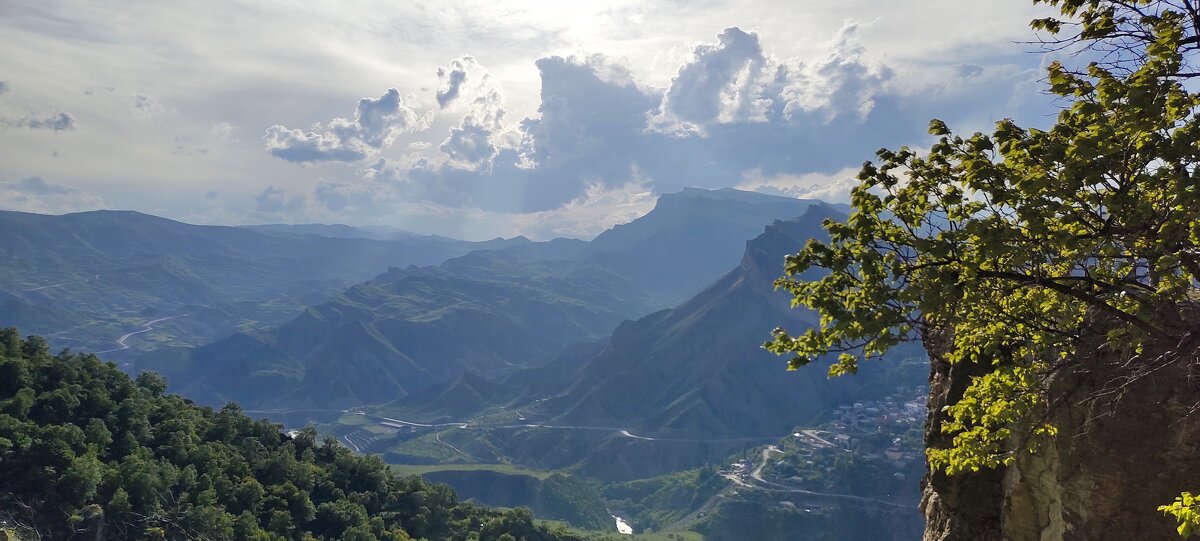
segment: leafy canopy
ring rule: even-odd
[[[829,354],[838,354],[830,375],[854,373],[863,359],[879,357],[899,342],[918,339],[939,343],[948,363],[974,363],[985,368],[957,403],[948,406],[943,431],[952,436],[952,446],[927,450],[931,465],[952,474],[1004,465],[1056,431],[1044,418],[1048,401],[1044,385],[1051,372],[1075,358],[1087,323],[1106,322],[1108,345],[1137,354],[1149,343],[1176,343],[1187,330],[1177,326],[1200,277],[1200,187],[1195,166],[1200,159],[1200,124],[1195,116],[1200,97],[1186,87],[1188,58],[1196,51],[1198,20],[1193,2],[1034,0],[1059,8],[1062,17],[1035,20],[1032,27],[1050,33],[1045,43],[1078,50],[1097,61],[1078,71],[1054,62],[1048,69],[1049,90],[1067,103],[1049,130],[1023,128],[1009,119],[998,122],[993,134],[956,135],[938,119],[930,122],[930,132],[938,138],[927,154],[906,148],[878,151],[878,161],[864,164],[852,195],[853,214],[844,222],[826,221],[830,241],[813,240],[786,260],[786,275],[775,284],[793,295],[793,304],[817,311],[820,325],[795,336],[777,328],[765,348],[790,357],[790,370]],[[822,278],[807,282],[798,276],[812,268],[826,271]]]
[[[412,539],[483,541],[522,539],[526,541],[581,541],[581,536],[535,523],[528,509],[490,510],[459,502],[450,487],[426,483],[417,477],[397,478],[378,456],[357,457],[330,437],[319,443],[312,428],[287,436],[277,424],[249,419],[235,403],[216,411],[196,406],[177,396],[164,394],[165,380],[150,372],[133,379],[92,355],[50,354],[45,340],[34,336],[22,341],[15,329],[0,329],[0,523],[17,528],[28,538],[183,539],[408,541]]]

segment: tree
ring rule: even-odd
[[[785,276],[775,284],[793,295],[793,303],[819,312],[820,325],[796,336],[777,328],[765,348],[789,356],[792,370],[828,354],[837,354],[830,375],[854,374],[862,360],[880,357],[899,342],[919,339],[942,344],[948,362],[979,364],[983,372],[947,410],[950,420],[942,429],[953,437],[950,448],[927,450],[931,465],[952,474],[1006,465],[1057,431],[1045,418],[1054,397],[1046,395],[1048,377],[1075,359],[1088,330],[1103,329],[1108,347],[1129,352],[1131,371],[1124,384],[1197,354],[1200,338],[1182,323],[1194,308],[1200,271],[1200,122],[1196,115],[1200,97],[1183,83],[1195,74],[1187,63],[1200,48],[1200,16],[1192,1],[1035,0],[1058,8],[1062,17],[1034,20],[1032,26],[1049,34],[1046,45],[1074,50],[1095,61],[1080,70],[1055,62],[1047,69],[1050,91],[1068,103],[1050,130],[1024,129],[1010,120],[999,121],[992,135],[956,136],[942,121],[932,120],[929,131],[939,139],[924,156],[908,148],[878,151],[878,162],[864,164],[852,195],[853,214],[843,223],[827,221],[830,242],[812,241],[786,260]],[[797,278],[811,268],[828,272],[812,282]]]
[[[165,381],[150,372],[132,380],[111,363],[65,351],[50,357],[45,340],[33,338],[23,342],[13,328],[0,333],[0,518],[37,526],[36,536],[42,539],[93,538],[132,539],[349,539],[397,541],[411,540],[410,532],[429,539],[465,539],[488,527],[489,539],[505,536],[534,541],[576,538],[536,524],[527,510],[490,510],[459,502],[450,487],[429,484],[417,477],[398,478],[381,459],[356,456],[330,438],[318,447],[315,430],[307,429],[294,438],[286,436],[279,425],[247,418],[235,404],[216,412],[165,393]]]

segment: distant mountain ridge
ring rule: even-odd
[[[691,190],[662,196],[655,209],[643,217],[602,234],[592,242],[564,239],[535,243],[519,237],[488,250],[476,250],[433,267],[395,268],[306,311],[276,328],[234,335],[197,349],[142,357],[137,367],[162,371],[180,384],[177,390],[203,401],[236,400],[255,407],[343,407],[388,402],[468,371],[494,378],[504,373],[541,364],[574,342],[601,340],[623,321],[672,305],[685,290],[716,279],[741,254],[745,241],[777,215],[810,208],[815,202],[730,190]],[[728,239],[746,235],[736,243]]]
[[[327,224],[321,223],[291,224],[275,223],[269,224],[241,225],[236,227],[250,230],[289,234],[312,235],[334,238],[359,238],[375,240],[389,240],[422,239],[430,241],[441,241],[452,242],[458,239],[436,235],[426,235],[385,226],[352,226],[344,224]]]
[[[828,205],[819,201],[789,198],[731,189],[709,190],[686,188],[680,192],[662,195],[653,210],[643,217],[627,224],[618,225],[602,233],[589,243],[581,255],[628,278],[644,289],[661,295],[672,306],[692,296],[738,263],[746,241],[760,234],[765,226],[776,220],[785,220],[799,216],[814,205]]]
[[[552,254],[572,246],[557,243],[492,251],[477,251],[433,267],[394,268],[370,281],[354,286],[327,302],[309,308],[297,317],[276,329],[236,335],[181,354],[179,358],[164,362],[164,355],[150,354],[139,361],[138,367],[164,372],[182,394],[207,403],[235,400],[251,407],[349,407],[388,401],[455,376],[465,370],[496,374],[536,365],[572,342],[600,338],[623,320],[650,312],[645,295],[629,282],[602,269],[581,273],[560,261],[539,259],[539,250]]]
[[[189,314],[167,324],[183,344],[208,341],[246,325],[279,323],[349,285],[375,275],[389,266],[430,265],[482,248],[497,248],[533,244],[525,238],[478,243],[421,237],[385,241],[356,238],[334,238],[219,226],[192,225],[130,211],[97,211],[54,216],[0,210],[0,325],[14,325],[45,336],[58,346],[100,351],[117,347],[116,337],[139,328],[139,323],[166,316]],[[148,335],[133,341],[135,345],[153,343]],[[130,352],[116,351],[109,356],[120,359]]]

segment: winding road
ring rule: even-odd
[[[107,350],[94,352],[97,354],[101,354],[130,349],[126,342],[130,337],[154,330],[154,325],[165,321],[185,317],[190,314],[180,314],[182,315],[170,316],[149,321],[143,325],[143,329],[125,334],[118,338],[116,342],[119,347]]]
[[[100,275],[95,275],[94,277],[76,281],[69,282],[65,282],[30,288],[22,290],[24,292],[30,292],[59,287],[67,285],[86,283],[94,279],[99,279]]]
[[[473,460],[479,461],[480,459],[474,456],[469,454],[453,445],[444,441],[440,437],[440,432],[435,433],[435,439],[437,442],[450,448],[458,453],[463,455]]]
[[[762,479],[762,472],[771,453],[782,453],[776,446],[770,446],[762,452],[760,463],[750,474],[753,483],[748,483],[736,474],[725,475],[727,479],[742,487],[770,492],[787,493],[811,497],[816,500],[851,502],[875,506],[886,510],[901,511],[910,511],[917,509],[915,505],[902,504],[884,500],[849,494],[828,493],[806,490]]]

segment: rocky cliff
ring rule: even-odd
[[[1060,429],[1057,437],[1043,445],[1036,454],[1024,455],[1007,468],[949,477],[939,472],[929,472],[923,483],[922,510],[926,517],[925,541],[1034,541],[1165,540],[1178,539],[1173,521],[1155,509],[1173,500],[1180,492],[1200,487],[1200,355],[1200,328],[1193,323],[1178,342],[1153,344],[1140,356],[1105,345],[1102,332],[1085,341],[1077,359],[1060,368],[1049,382],[1050,420]],[[926,426],[926,442],[929,447],[947,447],[951,439],[939,431],[946,417],[941,408],[960,399],[972,377],[982,372],[979,366],[949,364],[943,359],[944,344],[934,336],[925,338],[931,359],[929,414]]]

